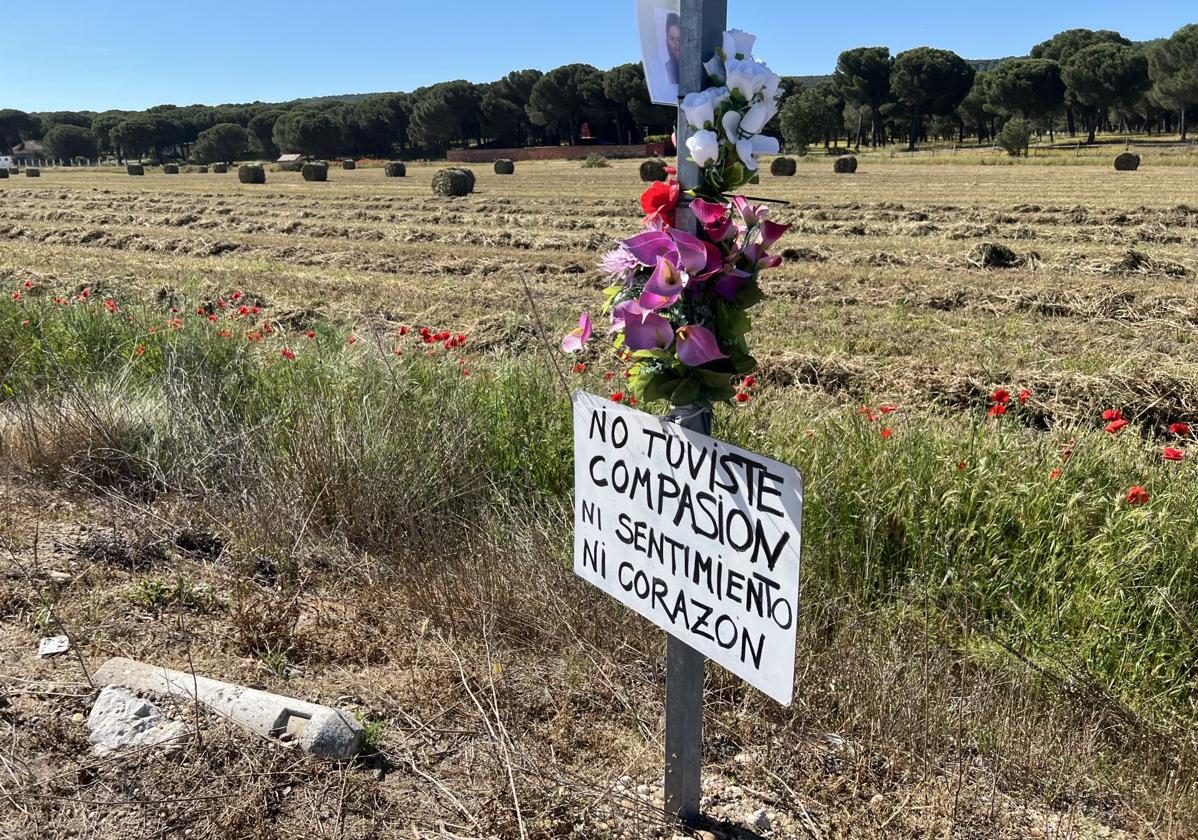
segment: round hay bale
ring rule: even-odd
[[[226,174],[228,171],[228,166],[223,163],[217,163],[212,165],[212,172],[216,174]]]
[[[199,174],[207,174],[210,168],[206,165],[200,165],[196,167],[196,172]]]
[[[509,159],[499,159],[494,162],[494,170],[497,175],[514,175],[515,171],[515,162]]]
[[[643,182],[664,181],[668,180],[668,174],[666,171],[666,163],[661,160],[654,159],[644,161],[640,167],[640,177]]]
[[[351,171],[356,169],[356,160],[347,159],[342,161],[341,165],[343,170],[351,170]]]
[[[1137,171],[1141,163],[1141,157],[1137,154],[1125,152],[1115,158],[1114,166],[1117,171]]]
[[[464,167],[457,167],[453,169],[463,174],[467,178],[468,193],[473,193],[475,189],[476,177],[472,170]]]
[[[778,177],[792,177],[796,175],[797,171],[797,163],[793,158],[785,157],[777,157],[772,161],[770,169],[771,175]]]
[[[1023,262],[1013,249],[1001,244],[988,242],[983,242],[974,249],[970,257],[970,261],[989,269],[995,268],[1004,269],[1017,267]]]
[[[406,177],[406,164],[401,161],[391,161],[385,164],[384,171],[385,177]]]
[[[459,169],[444,169],[439,171],[433,176],[432,187],[434,194],[445,197],[457,197],[466,196],[470,191],[469,181],[464,171]]]
[[[322,162],[312,162],[304,164],[301,170],[302,177],[305,181],[326,182],[328,177],[328,165]]]
[[[0,168],[0,179],[9,179],[9,172],[7,168]]]
[[[265,170],[262,165],[256,164],[242,164],[238,170],[239,183],[250,184],[262,184],[266,183],[266,175]]]
[[[143,164],[127,164],[127,174],[131,176],[144,176],[145,172]]]
[[[852,174],[856,172],[858,167],[858,162],[856,157],[851,155],[848,155],[837,158],[833,167],[836,174]]]
[[[175,174],[179,174],[179,166],[176,164],[163,164],[163,170],[164,174],[170,175]]]
[[[27,167],[25,171],[26,177],[35,178],[40,176],[40,169],[32,167]]]

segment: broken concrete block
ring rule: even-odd
[[[357,754],[361,747],[363,731],[359,722],[349,713],[329,707],[250,688],[118,657],[108,660],[97,671],[93,679],[97,686],[120,685],[137,691],[184,697],[198,701],[213,711],[263,736],[289,743],[298,743],[301,749],[315,757],[327,759],[348,759]]]
[[[160,747],[175,746],[185,741],[191,730],[186,724],[168,719],[156,705],[121,686],[106,686],[95,701],[87,721],[91,733],[89,739],[97,756],[127,748]]]

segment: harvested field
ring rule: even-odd
[[[623,837],[691,836],[660,813],[662,635],[570,575],[570,415],[538,331],[557,337],[602,299],[598,256],[640,225],[638,162],[585,170],[578,162],[521,162],[515,179],[478,167],[476,192],[462,199],[431,196],[434,165],[410,164],[404,179],[364,165],[310,185],[298,173],[270,172],[266,185],[240,185],[235,176],[46,170],[38,181],[0,181],[0,774],[0,837]],[[862,155],[855,176],[835,176],[830,160],[801,161],[795,178],[763,176],[753,195],[787,202],[773,216],[791,222],[750,337],[762,367],[748,407],[720,412],[718,434],[797,465],[808,485],[797,699],[785,710],[713,666],[707,674],[705,810],[723,837],[1193,837],[1198,818],[1198,748],[1195,744],[1198,486],[1190,463],[1161,464],[1169,424],[1198,421],[1198,205],[1198,167],[1004,166],[898,161]],[[370,724],[370,754],[343,765],[318,763],[190,708],[201,734],[176,752],[93,757],[87,742],[88,671],[117,654],[352,709]],[[596,349],[570,381],[600,394],[620,387],[612,361]],[[69,632],[73,651],[39,660],[38,638]],[[995,388],[1011,388],[1010,416],[987,420]],[[1102,410],[1118,408],[1132,424],[1117,435],[1103,432]],[[1132,482],[1149,487],[1153,504],[1132,508],[1122,500]],[[422,343],[422,324],[466,340]]]

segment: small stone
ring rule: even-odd
[[[636,793],[641,796],[649,796],[651,792],[650,786],[642,784],[636,787]]]
[[[876,793],[870,800],[869,807],[873,809],[879,809],[884,803],[884,796],[880,793]]]
[[[620,777],[619,783],[624,786],[628,786],[632,784],[633,780],[631,776],[625,775]]]
[[[82,713],[76,712],[78,713],[73,714],[71,718],[72,722],[77,724],[85,722],[85,717]]]
[[[374,775],[375,781],[381,782],[385,780],[386,774],[385,768],[380,767],[375,770]]]
[[[764,810],[759,809],[750,816],[750,824],[756,829],[763,831],[769,831],[772,825],[771,820]]]

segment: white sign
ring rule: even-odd
[[[669,421],[586,393],[574,394],[575,481],[575,573],[781,703],[789,704],[793,698],[803,489],[801,475],[792,467],[681,427]]]
[[[677,107],[679,99],[678,91],[681,56],[681,31],[680,0],[637,0],[637,15],[642,51],[642,60],[651,101],[657,104]]]

